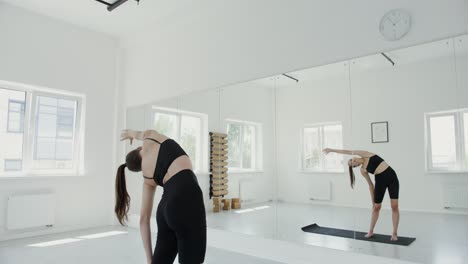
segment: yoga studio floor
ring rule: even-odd
[[[316,223],[322,226],[344,229],[363,231],[367,231],[370,218],[370,210],[337,207],[283,203],[266,203],[246,206],[239,212],[233,211],[208,214],[208,227],[215,228],[269,238],[277,239],[323,247],[398,259],[421,263],[432,263],[449,264],[468,263],[468,216],[464,215],[405,212],[401,212],[401,218],[399,234],[403,236],[413,237],[417,239],[409,246],[399,246],[306,233],[302,231],[301,227]],[[375,232],[381,234],[392,234],[391,211],[382,210]]]
[[[146,263],[138,230],[129,228],[111,227],[99,228],[31,238],[0,242],[0,264],[7,264],[35,263],[40,264],[80,264],[84,263],[91,264],[101,264],[114,263],[112,264]],[[205,263],[214,264],[281,264],[281,263],[250,256],[211,247],[208,247],[206,259]]]

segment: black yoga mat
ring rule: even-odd
[[[322,227],[316,224],[311,224],[313,225],[306,226],[301,229],[306,232],[318,234],[348,238],[366,241],[398,245],[405,246],[409,246],[412,242],[416,240],[416,238],[403,237],[399,236],[397,241],[390,241],[391,236],[387,235],[374,234],[374,236],[370,238],[366,238],[365,235],[368,233],[361,232],[357,232],[350,230],[336,229],[334,228]]]

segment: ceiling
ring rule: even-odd
[[[192,12],[195,1],[191,0],[164,1],[162,0],[140,0],[139,7],[136,1],[130,0],[111,12],[107,11],[106,6],[93,0],[0,0],[0,3],[5,3],[32,11],[39,14],[51,17],[74,24],[96,31],[118,37],[124,37],[132,34],[137,31],[143,30],[148,27],[157,25],[165,22],[170,19],[176,19],[185,16],[188,12]],[[116,0],[106,0],[113,3]]]

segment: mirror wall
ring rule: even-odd
[[[463,263],[468,257],[468,118],[468,36],[460,36],[434,42],[284,74],[215,89],[198,92],[131,108],[127,112],[127,127],[138,129],[156,129],[177,140],[191,156],[205,197],[209,227],[263,237],[425,263]],[[242,209],[212,213],[213,204],[209,196],[209,132],[228,133],[229,143],[228,198],[242,198]],[[355,184],[351,189],[348,161],[352,156],[333,153],[323,155],[323,148],[360,150],[379,155],[395,172],[396,176],[379,173],[375,176],[370,173],[371,186],[359,168],[354,168]],[[391,236],[399,216],[397,235],[402,243],[406,238],[417,238],[409,245],[398,245],[365,240],[361,237],[369,232],[373,213],[379,216],[373,233]],[[341,229],[343,237],[304,232],[301,228],[313,225]],[[374,206],[377,185],[385,191],[380,210]],[[130,186],[137,192],[141,187],[140,182],[130,182]],[[383,166],[381,172],[389,171]]]

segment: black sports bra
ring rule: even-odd
[[[375,173],[375,171],[380,164],[384,161],[381,157],[377,155],[374,155],[369,158],[369,159],[366,170],[370,173],[373,174]]]
[[[184,150],[180,146],[177,142],[172,139],[168,139],[162,142],[162,143],[154,139],[150,138],[144,138],[153,141],[161,145],[160,147],[157,159],[154,173],[153,178],[148,177],[144,176],[142,177],[149,179],[154,179],[157,185],[163,186],[163,179],[167,172],[171,164],[179,157],[184,155],[188,156]]]

